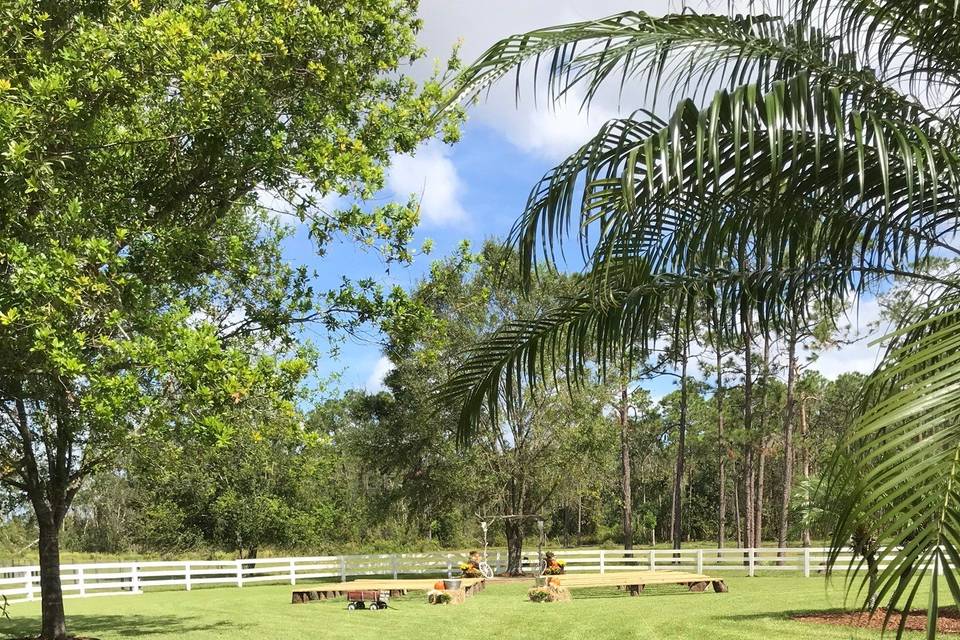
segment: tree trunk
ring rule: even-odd
[[[739,489],[734,482],[734,489],[733,493],[734,503],[734,520],[736,529],[737,545],[738,547],[743,548],[744,545],[743,540],[743,531],[741,525],[740,500],[739,496],[740,494]]]
[[[77,486],[71,486],[68,450],[71,442],[70,434],[63,416],[66,412],[62,406],[58,406],[59,411],[53,414],[55,427],[52,438],[41,441],[48,454],[47,466],[50,473],[45,477],[40,473],[38,460],[33,448],[37,445],[31,432],[26,402],[18,398],[16,402],[16,422],[23,446],[21,478],[38,523],[41,600],[41,639],[46,640],[64,640],[67,636],[60,571],[59,533],[71,501],[79,485],[79,477],[74,479]]]
[[[807,420],[805,398],[801,397],[800,402],[800,424],[802,443],[802,471],[805,485],[805,506],[809,508],[810,499],[809,490],[810,463],[809,454],[809,447],[807,441]],[[805,547],[811,547],[811,536],[809,528],[805,523],[802,534],[802,545]]]
[[[578,492],[577,501],[577,544],[579,547],[581,543],[582,531],[582,496]]]
[[[761,441],[758,453],[756,496],[756,502],[755,513],[756,521],[754,529],[754,547],[759,547],[762,543],[763,507],[764,501],[765,479],[765,466],[767,450],[766,441]]]
[[[64,640],[67,636],[60,572],[59,524],[52,514],[42,516],[38,515],[39,537],[39,556],[42,616],[42,628],[41,637],[45,640]]]
[[[758,547],[762,544],[763,526],[763,517],[765,478],[766,445],[767,435],[766,431],[767,423],[767,409],[769,390],[770,356],[770,343],[769,334],[765,333],[763,338],[760,409],[759,422],[759,446],[757,470],[755,518],[756,522],[754,528],[754,546]]]
[[[679,429],[674,479],[673,490],[672,515],[672,540],[674,549],[680,549],[682,544],[682,486],[685,462],[685,444],[687,425],[688,388],[687,371],[688,352],[687,338],[685,334],[682,356],[681,371],[681,387]]]
[[[519,519],[507,519],[504,521],[508,555],[507,562],[507,575],[514,576],[523,575],[522,556],[523,530],[523,522]]]
[[[752,439],[752,394],[753,388],[752,343],[751,316],[745,304],[741,311],[744,336],[744,392],[743,423],[746,440],[745,450],[744,473],[745,544],[748,548],[754,546],[755,539],[754,534],[755,517],[754,510],[754,453]]]
[[[795,392],[797,368],[796,346],[797,338],[794,330],[789,337],[788,354],[788,368],[783,433],[784,442],[783,487],[783,492],[781,501],[780,526],[778,538],[778,545],[781,549],[786,547],[789,530],[789,513],[792,494],[793,472],[793,422],[795,410]],[[782,565],[784,560],[783,551],[778,553],[778,564]]]
[[[724,433],[723,396],[722,355],[718,346],[716,352],[716,361],[717,365],[715,397],[716,401],[718,442],[718,487],[719,493],[718,516],[718,548],[722,549],[725,544],[726,506],[726,479],[725,475],[726,449]]]
[[[628,384],[625,380],[621,389],[621,399],[619,411],[619,419],[621,446],[621,484],[623,503],[622,516],[623,542],[625,550],[632,550],[633,536],[633,527],[631,473],[631,468],[629,440],[629,419]]]

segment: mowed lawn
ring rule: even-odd
[[[208,640],[223,638],[238,640],[321,639],[326,640],[398,640],[428,638],[486,639],[497,638],[540,640],[545,638],[605,640],[682,638],[774,640],[779,639],[879,638],[879,632],[802,623],[790,620],[791,613],[843,608],[842,584],[828,591],[822,578],[781,577],[729,578],[730,593],[690,593],[675,587],[653,587],[639,597],[630,597],[613,589],[574,591],[573,603],[537,604],[526,601],[526,583],[493,584],[461,606],[429,606],[421,594],[393,600],[395,608],[387,611],[347,611],[343,601],[290,605],[290,586],[269,586],[156,592],[143,595],[67,600],[67,611],[72,633],[103,639],[150,638],[157,640]],[[0,622],[0,632],[6,637],[23,637],[39,631],[39,607],[34,603],[11,605],[11,620]]]

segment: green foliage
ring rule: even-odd
[[[596,390],[571,398],[547,395],[525,405],[510,407],[508,418],[501,423],[486,422],[483,430],[463,448],[458,446],[455,427],[457,407],[438,402],[432,391],[437,381],[445,379],[457,366],[463,349],[493,330],[503,319],[534,314],[571,287],[569,279],[558,277],[540,286],[536,296],[525,297],[509,266],[516,263],[516,255],[491,242],[474,255],[466,245],[448,259],[434,264],[429,275],[412,294],[412,303],[421,311],[420,322],[387,326],[391,340],[388,352],[394,367],[384,382],[390,392],[358,400],[363,418],[337,436],[365,470],[377,472],[380,503],[374,512],[404,517],[418,537],[435,535],[441,544],[453,544],[460,538],[452,533],[477,530],[476,514],[499,515],[533,514],[544,508],[571,479],[560,471],[569,459],[569,465],[586,464],[586,455],[602,433],[601,401]],[[519,521],[510,524],[496,523],[491,535],[498,535],[505,526],[509,540],[520,541],[532,523]]]
[[[407,312],[406,295],[368,281],[349,282],[329,292],[313,291],[309,272],[286,265],[278,248],[286,231],[273,218],[288,214],[307,222],[320,256],[335,241],[346,240],[380,252],[387,262],[407,262],[418,213],[414,202],[325,212],[321,200],[332,193],[363,200],[381,189],[390,154],[411,152],[441,127],[454,138],[458,113],[436,123],[431,115],[445,95],[438,77],[419,85],[396,71],[423,53],[414,41],[420,25],[413,2],[276,0],[182,1],[13,0],[0,6],[0,29],[6,44],[0,58],[0,326],[0,429],[7,444],[0,455],[0,480],[29,495],[45,542],[44,572],[55,562],[56,533],[85,477],[108,465],[135,439],[167,435],[222,448],[235,436],[234,411],[248,404],[289,414],[313,355],[293,341],[292,326],[317,321],[333,332],[350,331],[375,318]],[[237,515],[242,499],[225,492],[217,505],[233,535],[256,535],[281,516],[272,501],[260,502],[266,521],[243,525]],[[46,594],[45,637],[65,636],[57,593]],[[279,201],[284,213],[263,211]]]
[[[136,541],[142,547],[167,551],[189,549],[193,544],[233,550],[241,557],[255,557],[262,547],[322,546],[336,540],[341,530],[336,501],[340,495],[333,481],[334,453],[327,436],[304,427],[298,414],[285,415],[267,408],[247,406],[234,412],[231,421],[237,427],[229,441],[215,447],[199,446],[190,442],[157,441],[139,450],[130,468],[141,515],[137,524],[142,536]]]

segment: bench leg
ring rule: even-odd
[[[701,592],[705,591],[708,585],[708,582],[703,581],[701,582],[694,582],[689,584],[689,590],[692,592]]]
[[[726,593],[729,589],[723,580],[712,581],[712,585],[715,592],[722,593]]]
[[[634,597],[639,595],[643,590],[645,585],[641,584],[636,585],[628,585],[629,594]]]

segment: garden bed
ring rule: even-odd
[[[884,625],[886,610],[882,608],[871,616],[867,613],[838,611],[798,614],[790,617],[801,622],[881,630]],[[938,633],[953,634],[960,634],[960,611],[953,607],[941,609],[937,627]],[[905,628],[912,631],[925,631],[927,620],[927,610],[912,610],[908,616]],[[887,624],[887,631],[895,631],[900,623],[900,614],[895,612]]]

